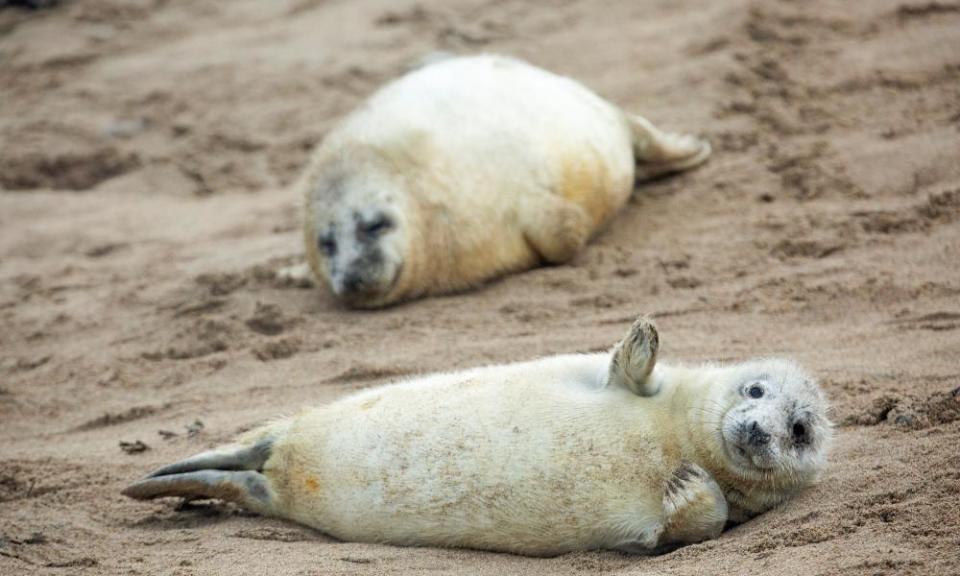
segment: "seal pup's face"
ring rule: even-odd
[[[312,211],[314,238],[306,238],[314,243],[322,273],[334,295],[348,305],[359,307],[375,306],[387,299],[397,284],[403,269],[406,246],[405,228],[407,224],[401,204],[401,197],[388,181],[368,174],[363,177],[342,177],[320,181],[311,192]]]
[[[727,407],[720,423],[720,431],[723,447],[733,468],[745,476],[768,475],[793,477],[798,479],[812,477],[825,463],[826,451],[832,430],[826,415],[826,401],[815,381],[794,363],[786,360],[771,359],[754,361],[731,367],[725,391],[724,403]]]

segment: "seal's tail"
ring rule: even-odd
[[[262,473],[264,465],[270,456],[274,438],[267,436],[251,444],[214,449],[159,469],[123,490],[124,495],[139,500],[147,500],[162,497],[181,497],[192,500],[214,498],[237,503],[255,512],[266,513],[272,509],[276,498],[268,478]]]
[[[711,153],[711,147],[708,142],[694,136],[663,132],[643,117],[626,114],[626,120],[631,132],[636,162],[636,181],[643,181],[653,179],[666,174],[687,170],[705,162]]]

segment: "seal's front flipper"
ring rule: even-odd
[[[667,481],[663,498],[664,514],[664,531],[659,544],[666,547],[699,542],[718,537],[722,531],[728,519],[728,504],[719,486],[709,473],[697,465],[690,462],[683,462]]]
[[[273,438],[263,438],[252,445],[212,450],[162,468],[126,488],[122,494],[135,499],[142,500],[171,496],[192,499],[216,498],[240,504],[256,512],[266,512],[271,508],[274,498],[268,479],[262,474],[263,467],[270,455],[273,442]]]
[[[658,330],[650,319],[645,317],[639,317],[633,324],[627,336],[616,345],[612,354],[608,371],[608,386],[622,386],[641,396],[651,396],[659,392],[659,383],[651,377],[656,361],[659,344]]]
[[[663,132],[643,117],[630,115],[625,116],[631,131],[635,157],[637,163],[635,180],[639,182],[652,179],[670,173],[690,169],[704,162],[711,155],[711,147],[709,143],[692,135],[685,135]]]
[[[315,282],[311,268],[306,262],[301,264],[293,265],[280,268],[275,273],[276,280],[281,284],[286,285],[304,288],[309,288],[315,286]]]
[[[590,219],[583,209],[566,199],[551,195],[544,195],[536,206],[530,206],[522,212],[524,238],[543,261],[554,264],[564,263],[575,257],[587,242],[590,232]]]

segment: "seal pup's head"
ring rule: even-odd
[[[724,396],[725,411],[720,422],[720,430],[723,447],[734,469],[739,469],[746,473],[760,472],[794,475],[801,477],[813,475],[823,467],[831,434],[831,426],[826,414],[826,401],[815,380],[792,361],[777,359],[766,359],[746,362],[730,368]]]
[[[409,253],[407,230],[409,226],[403,183],[392,177],[389,171],[381,169],[368,159],[354,156],[323,169],[307,182],[305,240],[308,258],[316,275],[322,279],[335,297],[349,306],[363,308],[379,306],[394,300],[404,271],[405,255]]]
[[[831,424],[827,415],[827,401],[815,380],[793,361],[781,359],[759,359],[721,368],[713,381],[708,394],[698,402],[697,412],[705,416],[702,422],[708,430],[710,449],[719,463],[717,472],[729,500],[750,515],[769,509],[804,487],[812,484],[825,465],[832,434]]]

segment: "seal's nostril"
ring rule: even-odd
[[[347,292],[354,292],[363,287],[364,283],[363,277],[359,274],[355,272],[349,272],[344,276],[343,283],[344,290]]]
[[[749,427],[749,437],[748,441],[751,445],[758,446],[762,446],[768,444],[771,438],[770,434],[764,431],[756,421],[753,421]]]

